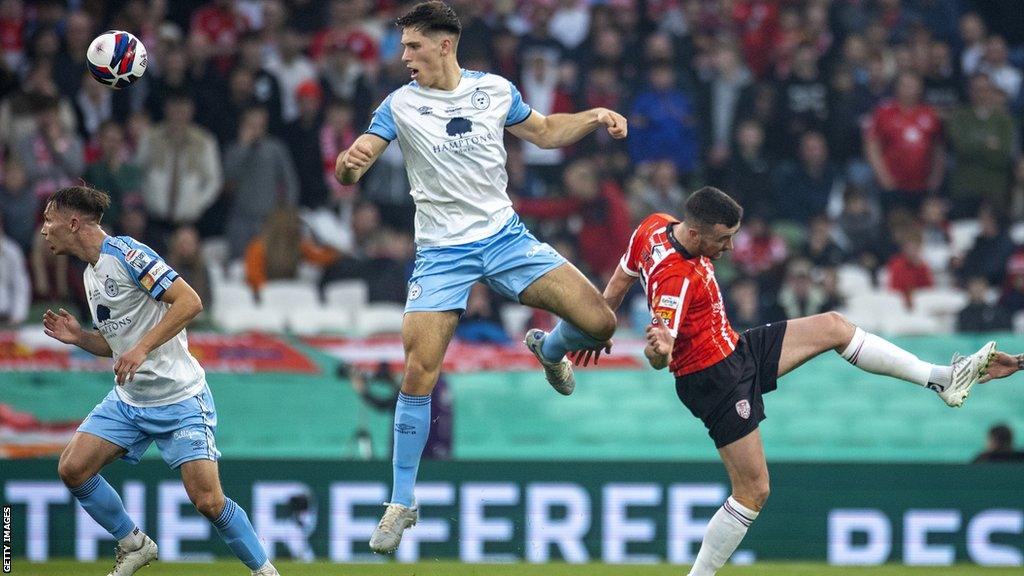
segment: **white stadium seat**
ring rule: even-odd
[[[293,280],[274,280],[266,283],[260,291],[260,305],[285,309],[297,307],[319,307],[319,295],[315,285],[305,282]]]
[[[962,255],[968,251],[974,244],[976,238],[980,231],[980,225],[977,219],[965,219],[951,222],[949,228],[951,239],[951,247],[954,255]]]
[[[871,291],[873,288],[870,272],[863,267],[855,264],[847,264],[838,268],[837,273],[838,287],[840,294],[849,298],[859,294]]]
[[[366,283],[361,280],[342,280],[328,283],[324,290],[326,303],[333,306],[343,307],[360,308],[364,307],[368,301],[368,288]]]
[[[507,303],[500,308],[500,315],[505,332],[515,339],[525,333],[529,321],[533,314],[533,309],[519,304],[511,303]]]
[[[356,333],[361,336],[366,336],[376,334],[391,334],[400,332],[404,315],[404,306],[400,304],[381,304],[370,304],[363,308],[357,310],[354,316]]]
[[[932,315],[939,315],[956,314],[967,305],[968,297],[964,291],[953,288],[937,288],[925,288],[915,291],[912,298],[914,312]]]

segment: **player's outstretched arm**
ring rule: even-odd
[[[341,184],[348,185],[355,184],[379,157],[388,146],[388,141],[374,134],[366,133],[359,136],[348,149],[340,153],[336,161],[336,178]]]
[[[49,309],[44,314],[43,320],[44,334],[61,342],[77,346],[96,356],[112,357],[113,353],[108,343],[98,331],[86,331],[82,329],[78,321],[69,313],[63,307],[56,313]]]
[[[626,118],[614,111],[604,108],[596,108],[573,114],[553,114],[547,117],[534,110],[524,121],[507,128],[513,135],[530,142],[542,148],[558,148],[570,145],[602,126],[606,126],[609,134],[614,138],[621,139],[627,136],[628,130]]]
[[[660,370],[668,366],[671,360],[671,354],[674,344],[674,338],[664,322],[660,318],[654,320],[646,328],[647,345],[645,346],[644,353],[650,364],[655,369]]]
[[[114,366],[117,384],[122,384],[133,381],[135,373],[151,351],[165,343],[184,329],[204,308],[199,296],[185,280],[178,276],[159,299],[170,305],[164,317],[144,335],[139,342],[117,359]]]
[[[1001,351],[997,351],[991,360],[984,374],[980,380],[981,383],[987,382],[994,379],[1004,378],[1024,369],[1024,354],[1019,354],[1014,356]]]

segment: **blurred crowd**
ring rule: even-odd
[[[1014,244],[1013,224],[1024,215],[1024,161],[1021,157],[1024,10],[1013,0],[454,0],[464,28],[458,51],[462,67],[499,73],[515,82],[529,105],[545,115],[607,106],[628,116],[631,136],[623,143],[600,132],[567,149],[545,150],[508,138],[509,195],[531,228],[602,286],[615,268],[635,223],[654,211],[676,214],[688,193],[705,184],[719,186],[747,208],[733,254],[717,264],[736,328],[842,307],[837,270],[856,265],[869,273],[874,286],[910,296],[921,287],[948,286],[967,291],[970,310],[961,315],[962,330],[1007,330],[1013,313],[1024,310],[1024,247]],[[270,280],[304,277],[318,282],[358,278],[368,282],[371,301],[403,302],[413,253],[413,206],[398,145],[391,147],[357,186],[342,186],[333,179],[335,157],[361,133],[382,97],[409,80],[394,19],[414,3],[395,0],[0,0],[0,211],[0,325],[24,322],[29,301],[83,301],[80,264],[50,254],[37,235],[42,203],[57,188],[81,180],[109,192],[115,202],[103,222],[110,233],[131,235],[155,248],[205,297],[220,274],[259,287]],[[149,70],[129,90],[113,91],[88,78],[84,60],[89,41],[106,28],[129,30],[149,48]],[[495,322],[498,303],[484,290],[475,292],[470,319]],[[973,239],[958,247],[953,230],[965,221]]]

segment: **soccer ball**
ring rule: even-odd
[[[146,49],[140,40],[129,32],[115,30],[110,30],[99,35],[90,44],[87,51],[88,68],[93,77],[101,83],[116,89],[125,88],[141,77],[145,72],[148,62]]]

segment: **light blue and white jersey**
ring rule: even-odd
[[[507,192],[506,151],[503,144],[504,129],[527,119],[532,111],[523,101],[518,89],[507,79],[493,74],[463,70],[459,85],[452,92],[426,88],[414,81],[391,93],[376,110],[367,132],[389,141],[398,139],[405,161],[412,196],[416,203],[415,236],[419,246],[444,246],[465,244],[488,237],[499,231],[514,214]]]
[[[94,323],[112,349],[114,360],[129,350],[164,317],[170,305],[159,300],[178,275],[149,247],[127,236],[105,238],[97,263],[88,265],[84,273],[85,288]],[[135,373],[134,381],[114,387],[120,399],[131,406],[148,407],[172,404],[199,394],[205,387],[205,373],[196,359],[189,354],[186,331],[182,331],[151,352]]]

